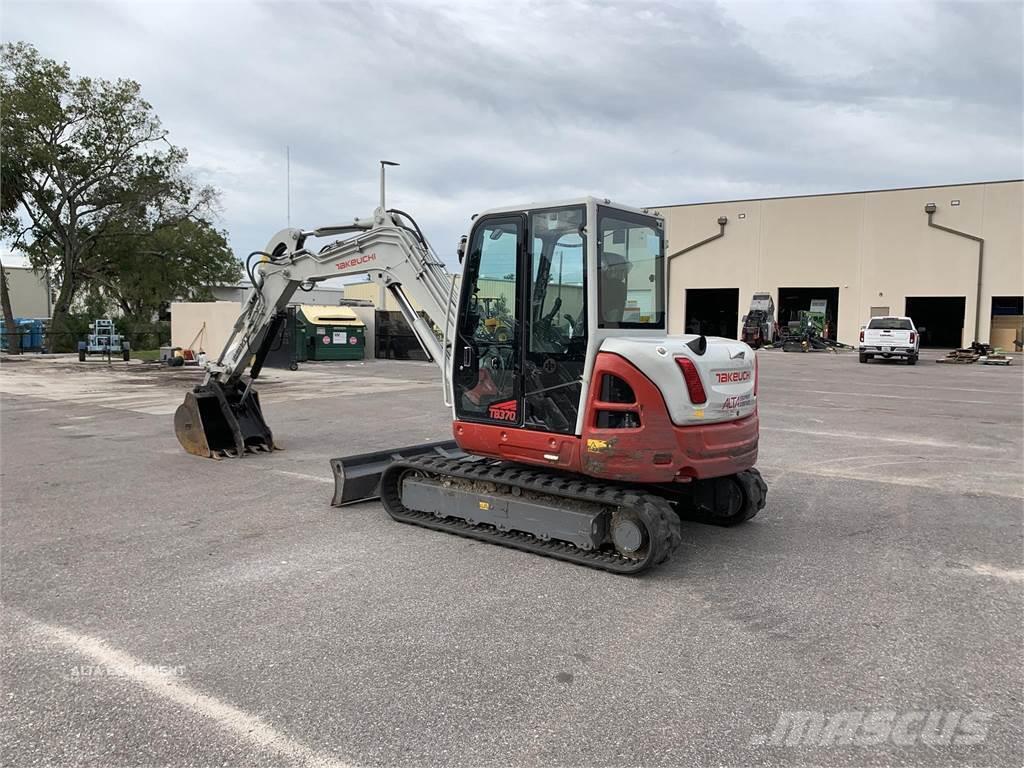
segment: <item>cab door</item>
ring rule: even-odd
[[[527,312],[523,370],[524,426],[529,429],[566,435],[575,434],[582,396],[582,379],[585,366],[588,335],[587,331],[585,206],[579,205],[531,211],[530,220],[528,259],[529,269],[525,287]]]
[[[474,228],[464,266],[460,300],[460,314],[455,342],[453,365],[453,387],[457,419],[514,426],[522,425],[522,360],[521,349],[522,307],[521,282],[526,224],[524,215],[513,214],[486,217],[477,222]]]

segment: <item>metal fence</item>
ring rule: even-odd
[[[41,333],[29,329],[19,330],[17,336],[19,343],[19,351],[26,353],[49,353],[54,349],[64,352],[75,352],[79,341],[86,341],[88,335],[69,331],[61,332],[45,331]],[[121,337],[128,341],[132,350],[154,350],[170,344],[169,333],[164,333],[160,330],[151,330],[138,332],[120,333]],[[0,350],[10,353],[8,342],[9,335],[3,329],[0,333]]]

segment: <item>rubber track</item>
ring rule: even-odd
[[[767,485],[758,470],[751,468],[738,474],[737,479],[743,490],[746,513],[742,517],[741,522],[752,519],[766,505]]]
[[[667,561],[682,541],[679,518],[667,501],[656,495],[595,481],[585,477],[487,461],[470,462],[431,456],[398,461],[388,467],[381,478],[381,498],[386,510],[394,520],[514,548],[619,574],[636,574]],[[545,541],[531,534],[514,531],[500,531],[489,525],[472,525],[458,518],[439,518],[433,514],[407,509],[401,501],[398,485],[403,475],[412,469],[439,480],[448,477],[518,488],[540,494],[620,508],[633,509],[648,524],[650,547],[644,559],[629,559],[613,551],[582,549],[561,541]]]

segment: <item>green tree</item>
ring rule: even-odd
[[[89,271],[89,281],[125,315],[146,318],[165,309],[171,299],[192,300],[208,300],[212,298],[211,285],[236,283],[241,277],[240,267],[229,246],[225,233],[217,230],[204,221],[186,218],[169,227],[158,222],[147,228],[145,224],[135,223],[128,226],[122,237],[110,237]]]
[[[21,174],[13,165],[8,163],[5,157],[0,160],[0,228],[14,228],[16,221],[15,213],[18,206],[18,184]],[[7,340],[7,349],[10,354],[20,353],[20,338],[14,318],[9,292],[8,280],[6,271],[0,261],[0,305],[2,309],[4,326]]]
[[[238,278],[238,266],[218,244],[225,239],[212,225],[218,193],[210,187],[198,187],[186,173],[187,152],[167,141],[167,134],[135,81],[74,78],[68,66],[43,57],[28,43],[10,43],[0,48],[0,96],[4,109],[0,133],[5,159],[20,174],[16,188],[17,215],[3,221],[3,234],[37,266],[47,269],[59,289],[53,307],[51,348],[68,348],[71,340],[63,336],[69,311],[80,289],[99,284],[125,309],[153,306],[152,292],[161,274],[141,279],[135,270],[146,269],[167,274],[154,266],[170,253],[179,265],[187,263],[190,276],[167,285],[162,300],[173,299],[176,291],[191,292],[207,276]],[[141,252],[137,257],[128,256],[133,248]]]

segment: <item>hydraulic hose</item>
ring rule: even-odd
[[[399,209],[392,208],[387,210],[388,213],[396,214],[401,216],[408,220],[412,225],[420,242],[425,248],[428,247],[425,237],[415,219],[409,214]]]

